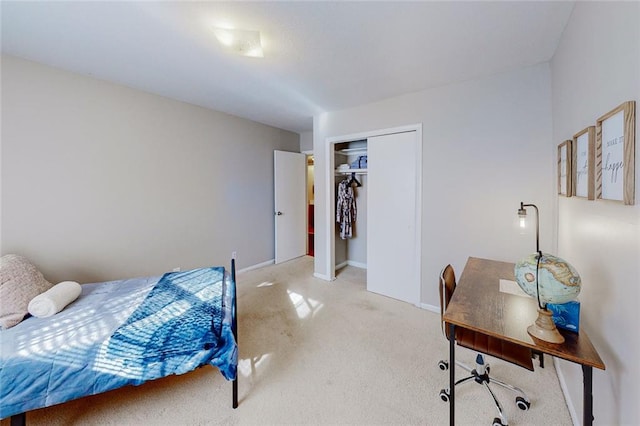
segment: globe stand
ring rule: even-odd
[[[559,333],[552,318],[552,313],[547,309],[542,309],[538,308],[538,316],[534,324],[530,325],[527,329],[527,331],[531,336],[544,341],[556,344],[563,343],[565,340],[563,336]]]

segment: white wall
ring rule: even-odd
[[[541,247],[548,252],[552,249],[553,187],[554,151],[550,148],[551,130],[550,70],[547,63],[486,78],[411,94],[348,110],[325,113],[314,117],[314,150],[316,165],[316,246],[315,271],[318,276],[330,276],[325,227],[334,225],[333,221],[327,222],[326,213],[328,199],[326,138],[419,123],[423,123],[423,142],[422,291],[421,302],[434,307],[439,306],[436,282],[441,268],[450,262],[460,274],[469,255],[514,261],[536,250],[533,235],[520,236],[513,227],[520,201],[536,203],[541,211]]]
[[[640,205],[638,198],[640,183],[640,159],[638,142],[640,95],[640,2],[577,2],[552,62],[553,145],[557,144],[590,125],[594,125],[597,118],[625,101],[636,100],[636,206],[628,206],[612,201],[589,201],[575,197],[558,199],[558,255],[573,264],[580,273],[583,283],[581,295],[581,327],[586,330],[606,365],[606,371],[594,370],[594,412],[596,424],[637,425],[640,421],[640,366],[640,334],[638,330],[637,312],[640,304]],[[582,421],[582,373],[579,367],[562,361],[559,368],[566,380],[571,399]]]
[[[309,132],[303,132],[299,134],[300,142],[300,152],[309,152],[313,150],[313,135],[312,131],[307,131]]]
[[[50,280],[74,279],[83,282],[161,273],[176,267],[188,268],[216,264],[228,264],[232,250],[238,252],[238,268],[270,261],[274,256],[273,189],[273,149],[299,151],[299,135],[240,118],[12,57],[2,56],[2,253],[20,253],[32,259]]]

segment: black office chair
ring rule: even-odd
[[[457,360],[455,364],[472,374],[455,382],[455,386],[472,380],[485,387],[492,397],[499,414],[493,421],[493,426],[508,426],[508,420],[500,403],[491,388],[490,383],[497,384],[518,394],[515,400],[516,406],[522,410],[528,410],[530,406],[530,401],[526,394],[519,388],[501,381],[489,376],[490,368],[489,364],[485,363],[484,353],[513,363],[529,370],[533,371],[532,351],[528,348],[517,345],[511,342],[459,327],[455,327],[455,339],[458,345],[477,351],[475,370]],[[448,338],[446,331],[448,324],[443,321],[444,312],[452,296],[456,286],[455,274],[451,265],[447,265],[441,272],[439,283],[441,323],[444,334]],[[439,395],[443,401],[448,402],[451,391],[447,388],[441,390]],[[449,369],[449,361],[441,360],[438,364],[439,368],[444,371]]]

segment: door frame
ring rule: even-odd
[[[327,202],[325,207],[326,231],[326,254],[329,266],[328,271],[329,280],[335,280],[336,275],[335,254],[335,171],[335,145],[341,143],[365,139],[370,137],[415,131],[417,142],[415,161],[416,171],[416,197],[415,228],[418,236],[415,251],[415,275],[418,281],[420,300],[422,293],[422,267],[421,263],[422,241],[421,235],[422,211],[422,123],[368,131],[359,133],[330,137],[326,137],[326,148],[325,153],[327,161],[327,171],[325,179],[325,194]],[[422,301],[418,300],[414,302],[419,306]]]
[[[310,197],[308,190],[309,185],[308,184],[308,169],[305,175],[305,185],[307,189],[305,200],[306,206]],[[314,150],[305,150],[300,152],[306,155],[308,161],[308,156],[314,157]],[[308,230],[309,228],[309,217],[307,213],[306,218],[306,225],[305,229]],[[307,256],[309,251],[309,239],[307,234]],[[315,164],[314,168],[313,177],[315,183]],[[314,235],[314,246],[315,244],[315,233]],[[315,202],[314,204],[314,210],[315,208]],[[315,217],[315,210],[314,215]],[[308,168],[308,163],[307,166]]]

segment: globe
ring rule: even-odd
[[[539,295],[540,303],[545,304],[549,303],[558,304],[562,304],[575,299],[581,291],[581,279],[574,267],[564,260],[558,257],[549,254],[543,253],[539,264],[538,279]],[[522,259],[516,263],[514,272],[517,283],[523,291],[534,298],[538,297],[536,289],[536,273],[538,258],[538,253],[534,253]]]

